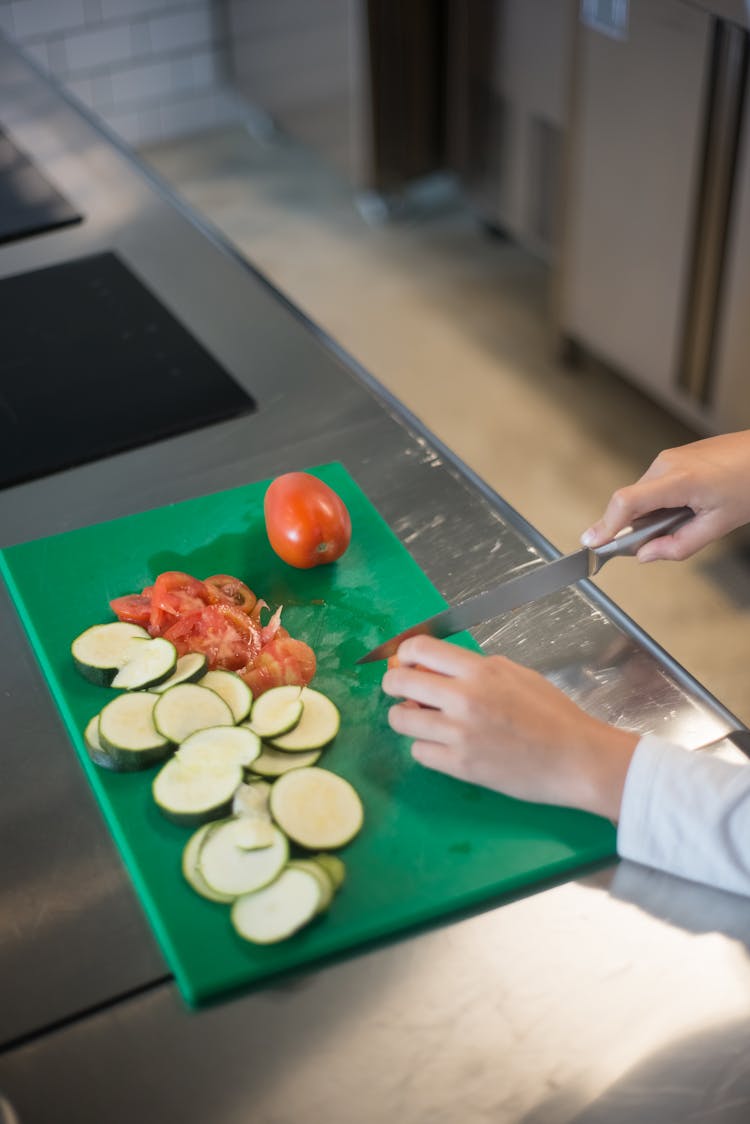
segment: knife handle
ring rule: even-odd
[[[591,575],[596,574],[606,562],[615,557],[635,555],[642,545],[655,538],[672,533],[694,517],[694,512],[688,506],[679,508],[660,509],[634,520],[631,526],[618,533],[612,541],[591,549],[592,563]]]

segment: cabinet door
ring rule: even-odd
[[[718,430],[736,430],[750,427],[750,100],[746,91],[744,118],[733,197],[733,209],[728,232],[722,305],[718,316],[715,358],[711,381],[710,400],[714,428]]]
[[[702,148],[705,99],[709,76],[711,20],[702,10],[677,0],[635,0],[629,6],[628,26],[620,39],[579,24],[576,54],[563,259],[560,292],[560,325],[563,332],[664,400],[676,397],[675,384],[689,271]]]

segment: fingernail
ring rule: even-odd
[[[590,547],[595,541],[595,533],[593,528],[588,528],[581,536],[580,540],[583,546]]]

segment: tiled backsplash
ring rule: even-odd
[[[76,97],[103,118],[126,142],[136,145],[150,143],[238,119],[244,108],[226,78],[225,25],[222,0],[0,0],[0,28],[43,68],[65,84]]]

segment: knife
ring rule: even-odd
[[[356,661],[360,664],[392,656],[405,638],[422,634],[445,638],[474,625],[494,618],[505,612],[543,597],[596,574],[610,559],[621,556],[634,556],[642,545],[655,538],[674,532],[695,515],[689,507],[657,510],[635,520],[611,541],[595,548],[586,548],[534,568],[530,572],[507,580],[490,590],[476,595],[409,628],[374,648]]]

